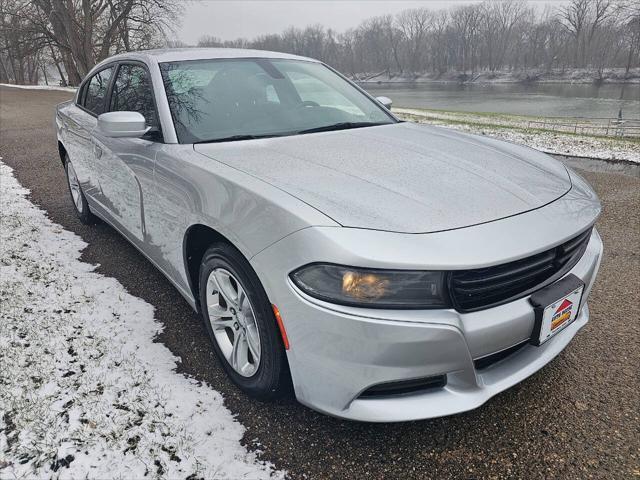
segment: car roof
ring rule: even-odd
[[[146,50],[122,53],[105,59],[101,64],[107,63],[118,60],[141,60],[147,62],[158,62],[156,63],[190,60],[217,59],[250,58],[265,58],[288,59],[318,62],[318,60],[300,56],[285,53],[259,50],[228,48],[206,48],[189,47],[185,48],[173,48]]]

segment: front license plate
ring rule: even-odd
[[[537,292],[531,296],[530,301],[534,307],[536,317],[531,342],[535,345],[541,345],[573,322],[578,315],[584,287],[584,283],[574,275],[571,274],[559,281]]]

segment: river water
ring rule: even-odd
[[[607,84],[600,86],[589,84],[548,84],[543,83],[527,85],[521,84],[478,84],[430,83],[402,84],[381,83],[361,85],[374,96],[386,96],[392,99],[394,106],[469,112],[484,112],[551,117],[597,117],[606,118],[617,117],[621,109],[624,118],[640,119],[640,84]]]

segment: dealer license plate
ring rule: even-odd
[[[567,327],[577,318],[584,289],[584,283],[573,275],[569,275],[560,281],[547,287],[532,295],[531,299],[536,315],[536,319],[531,342],[536,345],[541,345]]]

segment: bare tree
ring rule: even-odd
[[[587,53],[591,50],[594,39],[603,25],[614,14],[614,5],[612,0],[572,0],[567,6],[561,8],[559,13],[562,23],[571,35],[573,39],[574,56],[575,60],[574,67],[584,67],[589,59]]]
[[[584,66],[584,33],[586,29],[587,19],[589,13],[591,0],[572,0],[570,4],[560,9],[559,13],[559,17],[563,25],[573,38],[574,46],[575,66]]]
[[[481,23],[482,33],[482,37],[485,43],[484,48],[484,53],[488,56],[485,60],[488,67],[492,72],[503,67],[505,59],[509,49],[512,45],[518,32],[522,32],[521,24],[528,10],[530,10],[522,0],[507,0],[502,2],[487,2],[482,5]]]
[[[423,50],[424,42],[431,26],[433,12],[425,8],[411,9],[401,12],[397,17],[397,26],[402,32],[406,43],[407,55],[407,67],[413,71],[418,71],[421,65],[421,57]]]
[[[176,0],[11,0],[0,4],[0,16],[20,26],[20,32],[27,32],[40,41],[38,52],[44,48],[53,49],[52,54],[64,67],[69,83],[78,84],[83,76],[98,62],[117,52],[150,47],[164,43],[163,33],[170,29],[180,9],[180,3]]]
[[[590,67],[600,79],[606,68],[618,66],[626,69],[627,73],[640,64],[640,0],[572,0],[558,7],[548,6],[542,10],[534,8],[524,0],[488,0],[480,4],[455,6],[447,10],[434,11],[423,8],[406,10],[395,16],[388,15],[365,20],[357,27],[338,36],[318,25],[302,29],[291,27],[280,34],[264,35],[241,44],[255,48],[281,51],[315,57],[328,62],[353,75],[372,77],[385,72],[389,75],[433,72],[441,75],[447,72],[458,72],[463,79],[480,71],[494,72],[507,69],[523,71],[527,78],[537,78],[531,71]]]
[[[219,38],[214,36],[208,35],[200,37],[197,43],[197,47],[223,47],[223,41]],[[258,40],[255,41],[258,42]]]
[[[637,65],[640,55],[640,0],[629,0],[619,4],[618,17],[621,21],[623,28],[622,38],[627,50],[627,55],[625,67],[626,74],[628,74],[635,60]]]
[[[401,48],[403,37],[403,33],[397,26],[392,15],[386,15],[380,18],[385,43],[390,51],[391,56],[396,69],[401,75],[403,72],[403,66],[401,60]]]
[[[524,0],[487,0],[482,3],[455,5],[446,10],[435,11],[424,8],[406,10],[396,15],[374,17],[341,34],[319,24],[304,28],[289,27],[284,32],[258,36],[253,39],[222,40],[211,34],[200,37],[198,46],[249,48],[280,51],[318,58],[357,77],[412,75],[430,72],[439,75],[450,74],[465,80],[483,70],[491,74],[508,69],[522,72],[526,78],[535,78],[541,70],[587,68],[593,71],[595,79],[604,78],[606,68],[623,67],[630,76],[634,67],[640,66],[640,0],[569,0],[561,5],[537,9]],[[180,11],[182,0],[0,0],[0,81],[37,82],[47,71],[44,64],[55,66],[64,82],[76,85],[93,65],[112,54],[123,51],[151,48],[158,45],[185,46],[181,42],[167,41],[165,33],[170,31]]]
[[[466,5],[452,11],[451,18],[451,27],[455,33],[458,49],[457,55],[458,59],[458,69],[465,75],[468,69],[474,72],[477,66],[479,43],[479,35],[484,12],[484,5]]]
[[[0,0],[0,79],[16,83],[37,83],[41,69],[43,57],[41,51],[47,44],[47,39],[32,28],[31,24],[22,18],[4,13],[9,7],[14,6],[12,0]]]

